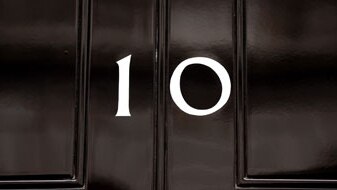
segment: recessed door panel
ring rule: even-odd
[[[79,55],[81,47],[81,34],[79,30],[81,26],[83,1],[53,0],[48,1],[38,0],[29,1],[25,0],[0,0],[0,7],[0,127],[0,186],[9,188],[46,186],[55,184],[55,187],[80,186],[82,182],[83,166],[83,152],[84,140],[81,136],[84,132],[84,118],[81,114],[85,105],[81,104],[83,99],[83,85],[84,78],[79,74],[83,65]]]
[[[156,107],[155,94],[156,90],[154,81],[155,71],[155,23],[156,5],[154,0],[102,0],[93,2],[92,41],[91,76],[90,107],[90,160],[89,189],[135,189],[140,190],[151,189],[153,173],[153,151],[155,118],[154,113]],[[123,98],[119,96],[120,76],[127,72],[119,72],[118,62],[130,55],[129,83],[122,85],[129,85],[129,106],[130,116],[116,116],[119,107],[118,102]]]
[[[72,175],[72,161],[74,134],[75,77],[76,57],[76,31],[75,22],[76,12],[75,1],[10,1],[2,0],[0,4],[0,80],[0,161],[0,176],[59,174]]]
[[[167,130],[167,164],[168,190],[197,189],[229,189],[233,188],[233,155],[234,144],[233,140],[234,116],[234,103],[235,91],[233,86],[230,97],[227,103],[219,110],[214,113],[201,116],[192,115],[179,108],[177,104],[173,101],[170,93],[170,89],[167,89],[166,126]],[[177,68],[180,63],[187,59],[195,57],[204,57],[212,59],[221,64],[227,71],[233,81],[233,54],[234,50],[233,37],[233,10],[234,2],[230,0],[213,1],[195,0],[191,1],[179,0],[171,0],[169,3],[169,19],[168,28],[169,34],[167,71],[168,69],[167,82],[169,83],[173,73]],[[222,89],[220,80],[216,73],[211,68],[201,64],[194,64],[186,67],[182,73],[180,83],[181,92],[186,102],[192,107],[198,109],[207,109],[213,107],[218,102],[222,92],[226,87]],[[180,88],[176,86],[173,88]]]
[[[265,1],[246,0],[244,6],[245,12],[245,42],[246,60],[243,64],[242,71],[245,78],[242,88],[245,92],[244,102],[246,115],[243,130],[240,134],[244,141],[241,147],[245,152],[241,158],[246,169],[244,173],[248,181],[243,183],[269,183],[292,184],[315,184],[336,183],[336,156],[337,142],[335,135],[337,131],[336,124],[336,117],[337,105],[335,99],[337,92],[337,71],[336,62],[337,40],[336,36],[337,30],[337,5],[335,1],[324,0],[286,1],[281,0]]]

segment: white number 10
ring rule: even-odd
[[[211,114],[217,111],[223,107],[227,102],[230,96],[231,88],[231,83],[229,75],[226,69],[218,62],[212,59],[205,57],[193,57],[195,58],[190,58],[180,63],[174,71],[171,78],[170,85],[170,92],[173,100],[178,107],[183,111],[188,114],[198,116],[203,116]],[[190,106],[185,100],[182,95],[181,91],[180,82],[181,76],[183,72],[186,67],[193,64],[200,64],[208,67],[212,69],[217,75],[221,82],[222,90],[220,98],[216,105],[211,108],[207,109],[197,109]],[[116,116],[131,116],[129,109],[129,81],[130,69],[131,55],[130,55],[122,59],[117,62],[119,69],[119,82],[118,105],[118,110]]]

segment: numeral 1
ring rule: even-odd
[[[118,98],[118,109],[116,115],[117,116],[131,116],[129,108],[129,81],[130,69],[131,55],[128,56],[118,61],[117,62],[119,69],[119,79]]]

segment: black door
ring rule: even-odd
[[[337,2],[333,0],[158,0],[0,0],[0,189],[78,189],[101,190],[222,190],[245,189],[337,189],[337,81]]]

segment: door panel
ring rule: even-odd
[[[195,116],[187,114],[178,108],[176,104],[172,101],[169,89],[167,89],[166,126],[168,139],[167,140],[167,182],[169,190],[202,189],[231,189],[233,186],[233,170],[234,140],[233,136],[234,132],[234,103],[235,91],[233,87],[231,97],[225,106],[218,111],[212,114],[204,116]],[[234,63],[233,54],[234,50],[233,41],[233,26],[232,17],[234,1],[230,0],[219,0],[212,1],[194,0],[190,1],[182,0],[171,0],[169,11],[170,17],[169,21],[168,64],[167,62],[168,73],[166,77],[168,81],[178,64],[189,58],[196,57],[208,57],[222,64],[233,80],[233,68]],[[181,79],[181,90],[185,100],[189,105],[198,109],[207,109],[213,107],[218,101],[222,92],[220,80],[213,70],[203,65],[190,65],[183,71]]]
[[[154,0],[102,0],[93,2],[93,19],[91,77],[90,106],[90,138],[91,136],[89,189],[131,189],[151,189],[152,184],[154,129],[154,111],[156,107],[154,78],[155,74],[155,11],[156,5]],[[130,117],[121,117],[115,116],[118,108],[118,99],[119,71],[117,61],[132,54],[130,66]]]
[[[71,174],[72,158],[71,160],[74,125],[73,127],[74,113],[73,107],[74,103],[75,53],[76,31],[74,25],[75,16],[74,12],[75,3],[71,1],[62,3],[70,8],[64,12],[64,19],[59,19],[56,13],[62,8],[56,1],[50,3],[22,1],[1,1],[1,75],[1,119],[1,149],[0,174],[6,176],[27,174],[31,175],[56,174]],[[66,43],[59,42],[61,37],[68,39]],[[60,26],[55,31],[55,24]],[[57,6],[51,9],[51,5]],[[34,10],[46,10],[39,12]]]
[[[337,163],[336,156],[337,141],[335,135],[337,131],[336,124],[336,115],[337,107],[335,99],[337,92],[336,84],[337,80],[336,54],[337,48],[337,5],[335,1],[325,0],[307,0],[303,1],[279,0],[245,0],[245,14],[246,60],[243,64],[242,71],[245,77],[242,89],[245,94],[243,110],[246,114],[245,123],[240,134],[244,142],[240,146],[245,152],[242,156],[242,163],[246,169],[242,172],[246,179],[241,179],[243,184],[250,183],[261,185],[271,184],[283,186],[306,186],[313,187],[316,183],[320,188],[324,184],[335,184]]]
[[[81,8],[81,1],[57,0],[44,1],[40,0],[13,0],[9,1],[0,0],[0,124],[0,184],[9,187],[17,187],[10,184],[27,186],[38,184],[47,184],[74,185],[78,183],[78,175],[82,173],[82,155],[84,143],[78,137],[83,131],[79,114],[80,91],[78,86],[83,77],[78,77],[78,68],[80,68],[80,60],[77,56],[79,35],[77,28],[78,12]]]

